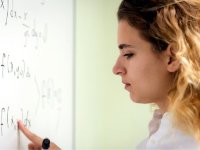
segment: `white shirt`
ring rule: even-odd
[[[150,133],[148,138],[147,138],[139,144],[136,148],[138,150],[200,150],[200,146],[195,139],[191,136],[172,126],[172,125],[169,112],[165,113],[162,115],[159,110],[155,110],[154,115],[152,120],[150,121],[149,126]]]

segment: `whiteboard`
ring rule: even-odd
[[[0,106],[1,115],[0,134],[0,149],[9,150],[20,149],[27,149],[27,144],[30,142],[17,130],[17,121],[18,119],[22,120],[26,127],[43,138],[47,137],[58,145],[63,149],[69,150],[72,149],[73,142],[72,138],[73,130],[73,29],[73,0],[1,0],[0,3],[0,97],[1,101]]]

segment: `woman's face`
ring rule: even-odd
[[[118,44],[120,51],[120,53],[114,66],[113,71],[116,75],[120,75],[122,79],[122,83],[124,84],[126,90],[129,91],[132,100],[138,103],[163,103],[166,101],[167,95],[171,81],[170,74],[167,70],[167,63],[165,51],[161,53],[156,53],[153,49],[152,44],[143,39],[140,35],[139,30],[129,25],[126,20],[121,20],[118,25]]]

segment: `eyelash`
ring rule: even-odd
[[[127,58],[125,59],[129,59],[135,54],[132,53],[128,53],[123,55],[125,57]]]

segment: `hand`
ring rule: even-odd
[[[28,146],[28,150],[40,150],[42,149],[42,145],[43,139],[30,131],[23,125],[22,121],[18,121],[18,127],[23,133],[32,143],[31,142]],[[51,141],[49,150],[61,150],[57,145],[52,142]]]

